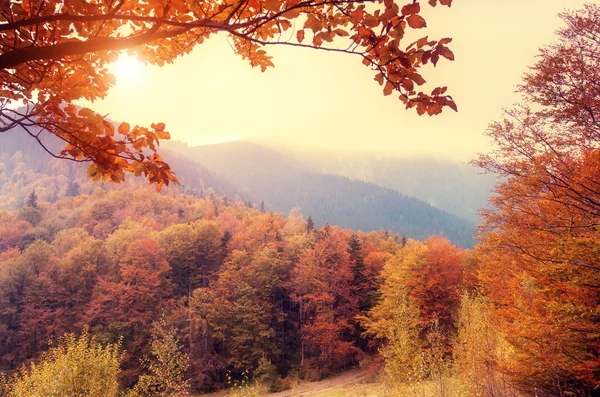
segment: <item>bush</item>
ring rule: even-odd
[[[294,382],[291,377],[281,378],[278,377],[273,380],[268,389],[270,393],[274,393],[289,390],[293,387]]]
[[[77,339],[74,334],[67,334],[61,338],[57,347],[52,348],[42,356],[41,361],[37,364],[32,364],[28,367],[24,367],[9,386],[8,397],[45,397],[49,396],[58,397],[86,396],[103,397],[118,397],[118,384],[119,368],[122,355],[118,344],[101,345],[85,331]]]

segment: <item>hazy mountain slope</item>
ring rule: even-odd
[[[369,230],[386,229],[418,239],[423,239],[430,235],[443,234],[462,246],[471,247],[474,226],[462,219],[433,207],[422,201],[376,185],[338,176],[311,172],[301,163],[260,145],[243,142],[189,148],[178,143],[170,143],[161,148],[161,153],[176,171],[182,185],[167,188],[167,193],[172,189],[176,191],[193,191],[199,194],[213,192],[219,195],[226,195],[231,199],[249,199],[257,203],[264,200],[268,209],[287,213],[292,208],[300,206],[304,215],[312,215],[317,224],[331,223],[355,229]],[[83,164],[53,159],[31,138],[19,131],[3,133],[0,148],[0,209],[20,208],[29,193],[35,188],[40,200],[52,202],[63,196],[89,193],[98,188],[110,189],[116,186],[111,184],[104,185],[90,182],[85,173],[87,164]],[[145,181],[129,176],[127,185],[145,184]],[[60,144],[50,135],[48,145],[58,150]]]
[[[26,197],[35,189],[40,200],[52,202],[66,195],[87,194],[98,188],[107,189],[116,188],[121,185],[94,183],[86,175],[87,163],[78,163],[66,160],[54,159],[33,139],[23,132],[16,129],[0,134],[0,209],[14,209],[22,206]],[[244,199],[238,188],[221,176],[201,165],[175,152],[161,148],[161,155],[176,170],[181,186],[164,187],[166,194],[171,190],[192,192],[198,194],[208,194],[212,192],[219,195],[226,195],[232,199],[239,198]],[[56,137],[47,133],[44,142],[54,153],[58,153],[63,145]],[[126,186],[148,184],[141,178],[136,178],[129,174],[126,178]]]
[[[419,239],[423,239],[430,235],[443,234],[462,246],[471,246],[475,228],[473,224],[415,198],[406,196],[394,190],[341,176],[312,172],[304,165],[264,146],[242,141],[194,147],[171,143],[166,147],[184,154],[222,175],[237,186],[246,195],[256,202],[264,199],[267,209],[286,212],[296,206],[301,207],[303,214],[312,216],[319,225],[326,222],[350,228],[366,230],[385,229]]]
[[[317,150],[299,150],[287,149],[280,149],[293,161],[301,160],[312,168],[313,172],[330,173],[345,176],[373,183],[396,190],[407,195],[416,197],[444,210],[466,219],[474,223],[479,223],[478,209],[484,208],[496,182],[496,177],[489,175],[482,175],[478,169],[465,163],[429,158],[396,158],[369,153],[335,153]]]

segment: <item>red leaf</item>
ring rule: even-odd
[[[393,84],[392,84],[388,81],[387,81],[384,88],[383,92],[385,96],[391,95],[391,92],[392,94],[394,88]]]
[[[439,114],[442,112],[442,107],[439,103],[435,102],[432,102],[427,108],[427,112],[429,116],[431,116]]]
[[[420,74],[416,73],[410,73],[406,75],[408,76],[407,77],[413,81],[419,86],[425,83],[426,82],[425,80]]]
[[[427,26],[426,23],[425,19],[419,15],[414,14],[409,16],[406,19],[410,27],[414,29],[418,29],[423,28]]]
[[[432,92],[432,96],[437,96],[442,95],[446,92],[447,88],[448,87],[437,87],[439,88],[435,88]]]
[[[420,11],[420,5],[417,3],[413,3],[404,6],[401,11],[402,13],[402,15],[409,15],[418,14]]]
[[[438,49],[438,53],[446,58],[450,60],[455,60],[454,55],[452,51],[446,47],[442,46],[439,46]]]
[[[404,79],[401,84],[404,89],[408,91],[413,91],[414,89],[414,84],[412,80],[408,79]]]

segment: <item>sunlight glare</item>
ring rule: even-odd
[[[144,64],[136,59],[137,58],[127,55],[121,55],[116,62],[109,66],[117,80],[117,84],[137,85],[144,79]]]

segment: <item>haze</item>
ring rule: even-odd
[[[412,111],[405,111],[396,94],[384,98],[380,87],[373,81],[374,73],[362,65],[358,57],[318,51],[279,47],[268,48],[277,66],[264,73],[252,68],[232,51],[223,36],[210,39],[191,54],[161,68],[144,66],[132,76],[129,64],[127,73],[117,71],[119,81],[106,99],[93,105],[96,110],[110,114],[113,119],[144,125],[160,121],[165,122],[174,139],[194,145],[244,139],[301,147],[312,147],[340,151],[369,151],[402,156],[429,156],[465,160],[489,149],[489,143],[482,134],[490,122],[501,117],[503,107],[508,107],[518,99],[514,90],[528,66],[532,65],[539,48],[555,40],[555,30],[562,25],[557,14],[567,9],[581,8],[585,1],[533,0],[457,0],[450,9],[424,7],[429,27],[420,32],[433,38],[452,37],[456,62],[440,61],[437,68],[428,67],[424,72],[430,88],[446,84],[460,108],[457,114],[448,109],[438,117],[418,116]]]

